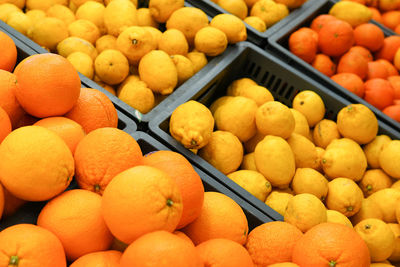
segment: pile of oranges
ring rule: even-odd
[[[400,122],[400,106],[398,100],[400,96],[400,78],[398,70],[400,69],[400,36],[385,36],[382,30],[377,26],[371,23],[364,23],[352,26],[347,22],[328,14],[321,14],[313,19],[309,27],[302,27],[291,34],[289,38],[289,48],[291,52],[310,64],[316,69],[351,92],[362,98],[395,120]]]

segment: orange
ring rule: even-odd
[[[389,62],[393,62],[394,57],[397,51],[400,46],[400,36],[396,36],[395,35],[387,37],[384,40],[383,46],[377,51],[375,55],[375,59],[385,59],[389,61]]]
[[[291,34],[289,38],[289,50],[294,54],[302,59],[308,63],[311,63],[315,57],[317,52],[318,40],[315,36],[315,31],[305,27],[303,27]]]
[[[204,188],[200,176],[195,171],[187,159],[178,153],[170,151],[158,151],[144,157],[142,162],[143,164],[157,168],[168,174],[175,182],[178,186],[180,190],[182,198],[183,210],[182,217],[176,229],[180,229],[193,221],[200,215],[202,208],[204,197]]]
[[[399,74],[395,66],[387,60],[383,59],[379,59],[375,61],[381,63],[385,66],[387,73],[387,77],[394,76],[398,76]]]
[[[1,182],[12,194],[21,199],[32,201],[41,201],[50,199],[65,190],[72,180],[74,173],[74,163],[72,154],[65,142],[55,133],[45,128],[37,126],[26,126],[15,130],[8,135],[3,141],[0,146],[0,178]]]
[[[245,246],[249,252],[254,262],[255,266],[268,266],[272,264],[277,263],[292,261],[292,252],[295,245],[302,237],[303,233],[297,228],[289,223],[277,221],[273,222],[265,223],[253,229],[249,234],[248,240]]]
[[[360,77],[353,73],[338,73],[340,74],[332,75],[331,79],[346,89],[360,97],[364,97],[364,83],[362,79]]]
[[[11,122],[9,117],[5,110],[4,109],[0,107],[0,144],[9,133],[11,132],[12,128]]]
[[[334,16],[327,14],[321,14],[313,19],[310,25],[310,28],[316,32],[318,33],[325,25],[327,23],[331,21],[337,20]]]
[[[62,243],[68,260],[72,261],[84,255],[89,253],[108,249],[112,242],[113,238],[105,223],[101,213],[101,203],[102,199],[99,195],[89,191],[80,189],[76,189],[67,191],[48,202],[41,211],[37,220],[37,225],[47,229],[56,235]]]
[[[354,46],[350,48],[349,52],[355,52],[360,54],[369,62],[373,60],[373,57],[370,51],[366,48],[362,46]]]
[[[392,10],[384,13],[381,15],[382,19],[382,23],[387,27],[392,30],[393,30],[397,27],[396,26],[400,24],[400,11],[396,10]]]
[[[390,83],[386,80],[379,78],[369,80],[364,84],[365,88],[365,94],[364,99],[369,103],[381,110],[390,105],[393,103],[394,95],[394,91]]]
[[[188,242],[173,234],[166,231],[154,231],[154,232],[146,234],[136,240],[126,249],[121,258],[120,263],[120,267],[146,266],[169,267],[202,267],[203,265],[199,256],[196,251],[195,247]]]
[[[368,62],[368,70],[366,80],[369,80],[377,78],[386,79],[388,76],[388,74],[386,66],[382,63],[378,61],[370,61],[372,62]]]
[[[383,31],[377,26],[373,24],[369,23],[365,23],[355,27],[354,32],[355,44],[366,48],[373,52],[379,50],[383,45],[384,39],[385,37]]]
[[[0,220],[2,217],[4,209],[5,197],[5,196],[3,187],[0,183]]]
[[[396,26],[394,30],[394,31],[396,34],[400,34],[400,24]]]
[[[116,128],[118,125],[118,115],[116,110],[113,104],[109,98],[105,94],[100,91],[94,89],[88,88],[82,88],[81,92],[76,104],[65,116],[66,117],[73,120],[78,123],[82,126],[86,133],[88,133],[96,129],[104,127],[112,127]]]
[[[396,99],[400,99],[400,76],[389,76],[387,79],[390,83],[394,91],[394,98]]]
[[[4,202],[3,217],[6,217],[11,215],[15,213],[22,205],[26,203],[26,201],[18,198],[11,194],[7,189],[3,187],[4,197]]]
[[[16,79],[15,75],[7,71],[0,69],[0,105],[7,113],[11,121],[14,128],[15,128],[18,122],[22,117],[25,112],[24,111],[18,102],[15,95]]]
[[[224,266],[237,267],[253,267],[254,265],[248,251],[242,246],[236,242],[228,239],[217,238],[206,241],[200,244],[196,248],[197,252],[200,256],[204,262],[205,266],[214,267]]]
[[[0,70],[12,71],[13,70],[16,63],[17,57],[17,50],[14,42],[7,34],[2,31],[0,31],[0,43],[2,44],[2,48],[0,54],[0,59],[1,57],[0,64]]]
[[[120,267],[119,262],[122,255],[123,254],[119,251],[113,250],[105,250],[107,251],[102,251],[85,254],[73,262],[70,266],[71,267]]]
[[[59,135],[65,142],[68,146],[72,153],[74,154],[76,147],[80,141],[85,137],[85,133],[81,125],[80,125],[74,121],[64,117],[50,117],[48,118],[42,119],[33,124],[37,126],[41,126],[53,131]]]
[[[400,105],[391,105],[382,110],[382,112],[390,117],[395,120],[399,122],[400,122]]]
[[[293,250],[292,261],[300,266],[335,266],[358,267],[366,267],[370,266],[370,256],[368,248],[364,241],[354,230],[347,226],[335,223],[324,223],[317,225],[304,234],[302,238],[298,240]]]
[[[172,232],[176,229],[181,217],[183,208],[181,195],[178,187],[170,177],[164,172],[151,166],[137,166],[122,172],[113,178],[104,191],[103,195],[102,206],[103,216],[107,225],[115,237],[125,243],[129,244],[141,236],[150,232],[161,230]]]
[[[337,68],[337,73],[353,73],[357,75],[362,79],[363,79],[367,76],[368,70],[368,63],[364,57],[358,53],[350,52],[346,52],[340,59]]]
[[[336,72],[336,66],[334,62],[327,56],[323,54],[317,54],[311,64],[314,68],[318,70],[322,73],[329,77],[333,76]]]
[[[108,127],[97,129],[91,132],[81,140],[76,149],[74,157],[76,168],[76,179],[80,187],[97,193],[102,194],[110,181],[118,174],[123,171],[140,164],[142,157],[141,149],[135,139],[127,133],[119,129]]]
[[[25,267],[32,266],[51,267],[55,266],[60,267],[66,267],[67,265],[63,247],[59,239],[51,232],[41,227],[31,224],[18,224],[9,227],[0,232],[0,266],[16,266]]]
[[[382,16],[380,12],[377,8],[370,6],[368,6],[368,9],[372,12],[372,16],[371,19],[376,21],[382,24],[383,24],[383,20]]]
[[[195,245],[197,245],[205,241],[216,238],[226,238],[237,242],[242,245],[246,242],[248,233],[248,224],[246,216],[240,206],[233,200],[224,194],[216,192],[204,192],[204,201],[201,214],[196,220],[181,230],[188,235]]]
[[[14,72],[17,77],[17,84],[15,92],[18,101],[27,113],[31,115],[42,118],[52,116],[57,116],[65,114],[74,106],[78,99],[80,91],[80,79],[78,73],[70,62],[65,58],[56,54],[46,53],[48,54],[39,54],[30,56],[26,58],[18,64]]]
[[[321,28],[318,34],[318,46],[321,52],[329,56],[338,56],[342,55],[348,51],[352,47],[354,43],[354,35],[352,27],[350,24],[344,21],[336,19],[328,22]]]

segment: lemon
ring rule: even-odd
[[[375,218],[383,220],[383,214],[378,205],[375,201],[369,198],[367,198],[362,200],[362,202],[360,210],[354,215],[350,218],[351,220],[353,225],[357,224],[361,221],[368,218]]]
[[[31,19],[30,18],[30,17],[23,13],[19,12],[14,12],[9,15],[7,20],[6,23],[13,28],[19,32],[25,35],[27,35],[28,30],[33,24]]]
[[[263,175],[256,171],[248,170],[241,170],[230,173],[226,176],[231,179],[246,190],[251,194],[261,201],[264,202],[266,198],[271,191],[272,187],[270,183]]]
[[[105,50],[109,49],[113,49],[118,50],[117,47],[117,38],[111,35],[104,35],[102,36],[96,40],[96,42],[95,46],[98,52],[99,53],[100,53]]]
[[[109,49],[102,52],[96,57],[95,62],[95,72],[103,82],[112,85],[121,83],[129,74],[129,63],[127,59],[120,51],[116,50]]]
[[[217,28],[225,33],[227,37],[229,44],[234,44],[239,42],[244,41],[247,39],[247,32],[246,27],[242,20],[235,16],[230,14],[219,14],[214,17],[210,22],[210,26]],[[239,0],[242,1],[244,0]]]
[[[154,20],[154,19],[152,16],[149,8],[141,8],[137,9],[137,17],[138,25],[141,26],[150,26],[156,28],[160,27],[159,26],[158,22]]]
[[[149,7],[150,13],[154,20],[160,23],[165,23],[169,18],[173,12],[180,8],[184,7],[184,0],[150,0],[149,3]]]
[[[169,29],[164,32],[158,42],[158,47],[159,49],[164,51],[170,55],[187,55],[187,54],[189,50],[189,45],[184,34],[180,31],[176,29]]]
[[[9,3],[2,3],[4,4],[0,4],[0,20],[6,22],[9,16],[14,12],[18,12],[23,13],[21,9],[19,9],[16,5]]]
[[[341,136],[338,130],[337,125],[334,121],[326,119],[323,119],[315,125],[313,132],[313,139],[316,145],[322,148],[326,148],[332,141],[332,140],[341,138]]]
[[[287,140],[287,141],[291,148],[294,154],[295,158],[296,167],[301,168],[311,168],[316,169],[319,164],[317,151],[314,144],[308,139],[300,134],[292,133],[290,137]]]
[[[76,20],[75,15],[69,8],[64,5],[58,4],[56,4],[47,9],[46,14],[49,17],[54,17],[60,19],[65,22],[65,23],[67,26],[74,21]]]
[[[289,200],[286,210],[284,214],[284,221],[289,223],[295,226],[304,233],[314,226],[327,221],[327,212],[325,206],[316,196],[306,193],[295,195],[295,196]]]
[[[174,63],[168,54],[163,51],[159,50],[153,50],[148,53],[141,58],[139,65],[139,75],[141,80],[144,81],[153,92],[158,93],[165,95],[172,93],[178,82],[178,75],[177,70]]]
[[[78,8],[82,5],[89,1],[90,0],[70,0],[70,4],[71,3],[77,8]],[[103,1],[101,0],[92,0],[90,1],[95,1],[101,3],[103,3]]]
[[[171,57],[176,67],[178,75],[178,85],[184,84],[183,83],[194,75],[194,67],[192,62],[186,57],[182,55],[173,55]]]
[[[353,226],[351,222],[346,216],[339,212],[335,210],[329,210],[328,208],[327,213],[327,222],[336,223],[342,224],[350,227],[353,228]]]
[[[282,192],[275,190],[273,190],[267,197],[265,201],[265,204],[283,216],[287,207],[288,203],[293,197],[293,195],[289,193]]]
[[[156,48],[157,44],[150,32],[146,30],[139,26],[131,26],[127,28],[118,36],[116,44],[118,49],[128,58],[129,63],[137,65],[143,56]]]
[[[233,96],[241,96],[249,98],[255,101],[258,107],[265,103],[270,101],[274,101],[274,98],[270,91],[265,87],[257,85],[252,85],[250,86],[245,88],[241,87],[236,89],[233,93]]]
[[[92,59],[93,60],[95,60],[98,54],[96,48],[89,42],[85,40],[78,37],[69,37],[61,41],[57,46],[57,53],[67,58],[69,54],[70,54],[78,51],[83,52],[89,55]]]
[[[227,11],[235,16],[241,20],[242,20],[246,17],[248,13],[248,9],[246,3],[242,0],[217,0],[217,4]]]
[[[250,139],[248,141],[244,142],[244,146],[247,153],[249,153],[254,152],[255,148],[256,147],[258,143],[264,139],[266,135],[263,134],[258,131],[257,131],[255,135]]]
[[[228,42],[226,34],[222,31],[216,28],[209,26],[204,27],[197,31],[194,40],[195,47],[197,51],[205,53],[208,56],[216,56],[222,54],[225,50],[227,48]]]
[[[250,11],[250,15],[253,16],[259,17],[261,19],[265,22],[267,28],[270,27],[277,22],[286,17],[289,13],[289,12],[288,8],[284,5],[275,3],[274,1],[270,0],[258,0],[252,7]]]
[[[372,18],[372,12],[365,5],[358,3],[350,1],[340,1],[333,5],[329,11],[329,14],[341,20],[349,23],[353,28],[361,24],[366,23]]]
[[[296,133],[308,138],[310,131],[310,130],[306,117],[300,112],[292,108],[290,108],[290,110],[294,118],[295,122],[295,127],[293,133]]]
[[[78,37],[82,39],[86,40],[94,45],[97,40],[100,36],[100,32],[96,25],[92,22],[88,20],[82,19],[78,19],[70,24],[68,27],[69,35],[72,36]]]
[[[242,78],[235,80],[228,86],[227,91],[227,95],[230,96],[234,96],[238,94],[236,91],[243,91],[247,90],[248,87],[257,85],[257,83],[253,80],[249,78]]]
[[[297,168],[291,184],[291,186],[295,194],[307,193],[312,194],[324,201],[328,193],[328,181],[322,174],[315,170],[311,168]]]
[[[194,72],[196,73],[201,70],[204,66],[206,66],[208,62],[207,58],[205,54],[201,52],[189,52],[186,56],[193,64],[194,68]]]
[[[389,143],[390,143],[391,139],[389,136],[385,135],[378,135],[369,143],[364,146],[363,149],[367,159],[368,165],[372,168],[380,168],[379,159],[380,154],[384,147]]]
[[[25,13],[31,20],[32,24],[33,25],[37,23],[37,22],[42,20],[42,19],[46,17],[46,12],[42,11],[44,10],[34,9],[36,10],[30,10]]]
[[[77,19],[83,19],[88,20],[95,24],[100,31],[100,32],[103,36],[107,31],[105,27],[104,21],[104,17],[105,7],[102,3],[94,1],[88,1],[83,4],[77,9],[75,14]]]
[[[140,112],[144,114],[148,113],[154,106],[155,101],[154,100],[154,96],[153,92],[149,89],[145,83],[141,81],[132,81],[127,83],[119,89],[117,94],[118,98],[119,98],[130,106],[136,109]]]
[[[385,188],[389,188],[392,186],[392,182],[391,178],[380,169],[370,169],[365,172],[363,177],[359,183],[359,185],[363,192],[366,197],[376,192]]]
[[[137,7],[138,5],[138,0],[129,0]],[[107,6],[109,3],[113,1],[114,0],[103,0],[105,5]]]
[[[383,148],[379,156],[379,163],[382,169],[389,175],[394,178],[399,179],[400,179],[400,141],[398,140],[392,140]]]
[[[245,22],[252,27],[260,32],[263,32],[267,30],[267,28],[265,22],[260,18],[256,16],[249,16],[245,18],[244,21]]]
[[[69,55],[68,54],[67,60],[70,61],[77,71],[81,73],[90,79],[92,79],[94,75],[94,68],[93,61],[91,57],[85,53],[81,52],[74,52]]]
[[[46,17],[32,26],[28,31],[28,35],[33,41],[46,48],[52,51],[55,51],[59,43],[64,40],[68,37],[68,30],[66,24],[62,20],[55,18],[50,17]]]
[[[118,35],[128,27],[137,25],[137,20],[136,7],[131,1],[127,0],[114,0],[107,5],[104,12],[104,23],[107,30],[108,34],[118,37]]]
[[[40,9],[44,11],[45,11],[51,7],[52,6],[58,4],[67,6],[68,4],[68,0],[26,0],[26,8],[27,10]]]
[[[322,120],[325,114],[325,106],[320,96],[312,91],[306,90],[297,94],[293,100],[292,104],[293,108],[297,110],[303,114],[307,119],[308,123],[310,127],[314,127],[318,122]]]
[[[25,5],[26,0],[0,0],[0,4],[7,3],[9,3],[17,6],[18,8],[23,9]]]
[[[240,169],[245,170],[250,170],[257,171],[257,169],[255,163],[255,159],[254,152],[252,152],[244,155],[243,160],[241,164]]]
[[[391,255],[388,259],[389,260],[393,262],[397,262],[400,261],[400,226],[398,223],[394,224],[393,223],[389,223],[388,225],[391,229],[393,233],[395,236],[395,246],[394,250]]]
[[[275,101],[269,101],[258,107],[255,118],[258,131],[263,134],[268,135],[272,135],[279,136],[285,139],[289,137],[293,133],[295,126],[295,121],[293,116],[289,108],[283,104],[279,102]]]
[[[270,181],[273,186],[281,188],[286,188],[290,183],[295,173],[295,159],[292,151],[289,145],[283,138],[271,135],[267,135],[263,140],[258,143],[254,151],[255,155],[255,160],[256,166],[258,171],[262,174]]]
[[[396,210],[398,201],[400,198],[400,191],[393,188],[385,188],[374,193],[367,198],[370,199],[374,201],[379,207],[383,214],[383,220],[387,223],[392,223],[397,222],[396,217]]]

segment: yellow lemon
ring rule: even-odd
[[[350,227],[353,228],[353,226],[351,222],[346,216],[339,212],[335,210],[329,210],[328,208],[327,213],[327,222],[336,223],[342,224]]]
[[[311,168],[315,169],[319,166],[318,157],[317,151],[315,145],[308,139],[300,134],[292,133],[290,137],[287,140],[287,141],[291,148],[294,154],[295,158],[296,167],[301,168]]]
[[[237,136],[242,143],[247,141],[256,134],[255,113],[256,115],[257,106],[255,102],[251,99],[239,96],[237,96],[228,100],[215,111],[214,116],[216,124],[217,129],[230,132]]]
[[[66,24],[62,20],[55,18],[47,17],[33,25],[28,31],[28,35],[33,41],[46,48],[52,51],[55,51],[59,43],[64,40],[68,37],[68,30]]]
[[[246,190],[251,194],[261,201],[264,202],[266,198],[271,191],[272,187],[270,183],[263,175],[256,171],[248,170],[241,170],[230,173],[226,176],[231,179]]]
[[[100,3],[104,3],[103,2],[102,0],[70,0],[70,1],[76,8],[80,8],[79,7],[87,2],[91,1],[95,1]]]
[[[141,80],[144,81],[153,92],[158,93],[165,95],[172,93],[178,82],[178,75],[177,70],[174,63],[168,54],[163,51],[159,50],[153,50],[148,53],[141,58],[139,65],[139,75]]]
[[[132,26],[127,28],[118,36],[116,44],[118,49],[128,58],[129,63],[137,65],[143,56],[149,52],[155,49],[157,44],[153,37],[151,33],[145,29],[139,26]]]
[[[391,178],[380,169],[370,169],[365,172],[363,177],[359,183],[359,185],[363,192],[366,197],[380,190],[385,188],[389,188],[392,186],[392,182]]]
[[[253,85],[246,88],[240,87],[242,88],[239,88],[233,92],[233,96],[241,96],[246,97],[252,99],[256,102],[257,106],[260,106],[265,103],[270,101],[274,101],[274,98],[270,91],[265,87],[257,85]]]
[[[137,20],[136,7],[131,1],[127,0],[114,0],[107,5],[104,12],[104,23],[107,30],[108,34],[118,37],[119,34],[124,31],[128,27],[137,25]]]
[[[381,190],[380,190],[370,195],[368,198],[372,200],[376,203],[377,203],[379,207],[383,214],[383,220],[387,223],[393,223],[397,222],[396,215],[396,210],[398,202],[400,198],[400,191],[392,188],[386,188]]]
[[[205,66],[206,66],[208,62],[207,58],[205,54],[201,52],[189,52],[186,56],[193,64],[194,68],[194,72],[196,73],[200,70]]]
[[[274,190],[266,197],[265,204],[283,216],[286,210],[288,203],[293,197],[293,195],[289,193],[281,192]]]
[[[255,148],[256,147],[258,143],[264,139],[266,135],[261,133],[258,130],[255,135],[250,139],[248,141],[244,142],[244,146],[247,153],[249,153],[254,152]]]
[[[186,57],[182,55],[173,55],[171,57],[176,67],[178,75],[178,85],[184,84],[183,83],[194,75],[194,67],[192,62]]]
[[[217,0],[217,4],[230,13],[242,20],[246,17],[248,13],[248,9],[246,4],[244,0]]]
[[[164,23],[168,20],[172,13],[180,8],[184,7],[184,0],[149,0],[149,7],[150,13],[154,20],[160,23]]]
[[[68,55],[67,60],[70,61],[77,71],[81,73],[90,79],[92,79],[94,75],[94,66],[93,61],[91,57],[85,53],[81,52],[77,51],[79,52],[75,52]]]
[[[325,150],[324,149],[320,147],[316,147],[317,154],[318,158],[318,165],[316,169],[314,169],[320,172],[323,172],[322,163],[321,161],[324,153],[325,153]]]
[[[100,53],[107,49],[113,49],[117,50],[117,38],[111,35],[104,35],[102,36],[96,40],[95,46],[98,52],[99,53]]]
[[[312,194],[324,201],[328,193],[328,181],[322,174],[315,170],[311,168],[297,168],[291,184],[291,186],[295,194],[307,193]]]
[[[329,11],[329,14],[341,20],[349,23],[353,28],[361,24],[369,22],[372,17],[372,13],[370,9],[369,9],[363,4],[351,1],[340,1],[332,6]]]
[[[119,98],[130,106],[134,108],[140,112],[144,114],[148,113],[154,106],[155,102],[153,92],[147,86],[144,82],[140,81],[130,81],[132,82],[127,82],[124,86],[120,87],[117,93],[118,98]]]
[[[362,200],[362,202],[360,210],[354,215],[350,218],[353,225],[357,224],[363,220],[369,218],[376,218],[382,220],[383,220],[383,214],[378,204],[373,200],[369,198],[367,198]]]
[[[245,170],[250,170],[257,171],[257,169],[255,163],[255,156],[253,151],[252,153],[244,154],[243,160],[241,164],[240,169]]]
[[[392,140],[383,148],[379,156],[379,163],[382,169],[389,175],[394,178],[399,179],[400,179],[400,141],[398,140]]]
[[[138,6],[138,0],[130,0],[130,2],[132,2],[137,8]],[[110,2],[115,1],[113,0],[103,0],[105,5],[107,6]]]
[[[54,17],[60,19],[65,22],[65,23],[67,26],[73,22],[74,20],[75,22],[75,15],[67,6],[59,4],[56,4],[47,9],[46,14],[49,17]]]
[[[164,32],[158,42],[158,49],[165,51],[167,54],[172,55],[185,55],[187,54],[189,50],[189,46],[185,36],[182,32],[176,29],[169,29]]]
[[[338,130],[337,125],[334,121],[326,119],[323,119],[315,125],[313,132],[313,139],[316,145],[320,147],[325,148],[332,142],[332,140],[341,138],[341,136]]]
[[[295,226],[304,233],[314,226],[327,221],[327,212],[325,207],[321,200],[315,196],[307,193],[302,193],[304,194],[299,194],[290,199],[288,203],[287,208],[284,214],[284,221],[289,223]]]
[[[247,90],[248,87],[255,85],[257,85],[257,83],[253,80],[249,78],[241,78],[236,80],[235,80],[228,86],[227,90],[227,94],[228,96],[232,96],[237,95],[237,92],[235,91]]]
[[[16,5],[9,3],[2,3],[4,4],[0,4],[0,20],[6,22],[9,16],[14,12],[18,12],[23,13],[21,9],[19,9]]]
[[[376,137],[378,130],[378,122],[376,117],[374,113],[367,107],[361,104],[352,104],[348,106],[343,108],[339,112],[337,116],[337,126],[339,131],[342,136],[352,139],[360,144],[366,144],[372,141]]]
[[[83,4],[77,9],[75,14],[77,19],[83,19],[88,20],[95,24],[100,31],[102,35],[106,33],[107,31],[105,27],[104,20],[104,18],[105,6],[101,3],[94,1],[88,1]]]
[[[364,146],[363,149],[367,159],[368,165],[372,168],[380,168],[379,157],[381,152],[385,146],[389,143],[390,143],[391,139],[389,136],[385,135],[378,135],[369,143]]]
[[[69,37],[61,41],[57,46],[57,53],[65,57],[68,57],[68,55],[74,52],[83,52],[89,55],[92,59],[93,60],[95,60],[98,54],[96,48],[89,42],[83,39],[76,37]]]
[[[13,28],[19,32],[25,35],[27,35],[28,30],[33,24],[31,19],[30,18],[30,17],[23,13],[19,12],[14,12],[9,15],[7,20],[6,23]]]
[[[44,11],[45,11],[52,6],[58,4],[67,6],[68,4],[68,0],[26,0],[26,8],[27,10],[40,9]]]
[[[400,226],[398,223],[394,224],[393,223],[389,223],[388,225],[391,229],[395,237],[395,247],[391,255],[388,259],[388,260],[392,262],[396,262],[400,261]]]
[[[92,22],[88,20],[83,19],[79,19],[69,24],[68,29],[70,37],[71,36],[79,37],[80,38],[86,40],[94,45],[99,37],[100,37],[100,32],[96,25]]]
[[[159,26],[158,22],[154,20],[154,19],[152,16],[149,8],[140,8],[138,9],[137,10],[137,18],[138,26],[149,26],[153,27],[158,28]]]
[[[252,16],[256,16],[260,18],[265,22],[266,26],[267,27],[271,27],[272,25],[286,17],[289,13],[289,11],[287,7],[286,6],[282,4],[278,4],[271,0],[258,0],[252,7],[250,11],[250,15]]]
[[[153,37],[157,44],[157,50],[158,48],[158,43],[161,38],[162,34],[162,33],[159,29],[149,26],[142,26],[143,29],[145,29],[151,33]]]
[[[40,21],[44,18],[46,17],[46,12],[42,10],[36,9],[34,10],[30,10],[25,13],[31,20],[32,24],[33,25]]]
[[[213,131],[214,125],[214,119],[210,111],[207,107],[200,103],[196,101],[191,100],[180,105],[172,112],[169,125],[170,132],[173,137],[187,148],[193,149],[199,149],[205,146],[209,141],[211,137]]]
[[[289,145],[283,138],[275,136],[269,135],[257,144],[254,152],[255,154],[255,161],[258,171],[266,177],[270,181],[273,186],[281,188],[286,188],[290,183],[295,173],[295,159],[292,151]]]
[[[216,56],[222,54],[225,50],[228,44],[227,36],[224,32],[218,29],[213,27],[208,26],[202,28],[196,33],[194,41],[195,46],[196,50],[204,53],[208,56]]]
[[[290,108],[290,110],[294,118],[295,122],[295,127],[293,133],[296,133],[308,138],[310,131],[310,129],[306,118],[303,114],[296,110],[292,108]]]
[[[338,211],[348,217],[352,216],[358,212],[361,208],[363,198],[363,194],[361,190],[358,186],[353,180],[346,178],[339,178],[334,179],[328,183],[328,194],[326,198],[326,206],[330,209]]]
[[[249,16],[245,18],[244,21],[245,22],[252,27],[260,32],[263,32],[267,30],[267,28],[265,22],[260,18],[256,16]]]
[[[295,121],[293,116],[289,108],[283,104],[279,102],[275,101],[269,101],[258,107],[255,117],[257,129],[260,133],[267,135],[272,135],[279,136],[285,139],[289,137],[293,133],[295,126]]]
[[[23,9],[25,5],[26,0],[0,0],[0,4],[7,3],[9,3],[17,6],[18,8]]]
[[[297,94],[293,100],[292,104],[293,108],[297,110],[303,114],[307,119],[308,123],[310,127],[314,127],[318,122],[322,120],[325,114],[325,106],[320,96],[312,91],[306,90]]]
[[[247,39],[247,32],[246,27],[243,21],[237,17],[233,15],[229,14],[219,14],[214,17],[210,22],[210,26],[217,28],[225,33],[227,37],[229,45],[230,44],[234,44],[239,42],[244,41]],[[244,0],[239,0],[242,1]]]
[[[96,57],[95,62],[95,72],[102,81],[108,84],[113,85],[121,83],[129,74],[129,63],[127,59],[120,51],[116,50],[109,49],[102,52]]]

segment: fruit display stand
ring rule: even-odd
[[[208,64],[181,85],[175,89],[173,93],[171,94],[152,109],[152,110],[145,114],[143,114],[127,104],[106,90],[94,81],[79,73],[82,83],[86,87],[93,88],[99,90],[108,96],[114,104],[120,107],[122,112],[136,121],[138,125],[138,129],[146,131],[148,126],[148,122],[154,118],[157,114],[168,106],[170,102],[174,103],[174,99],[179,99],[181,94],[202,83],[202,80],[210,73],[215,72],[214,68],[220,64],[224,59],[225,55],[230,53],[232,45],[229,45],[223,54],[209,59]],[[48,51],[24,35],[0,20],[0,29],[14,36],[14,37],[37,53],[48,53]],[[185,6],[189,7],[193,6],[185,0]],[[146,5],[145,1],[140,3],[141,6]],[[160,25],[161,29],[165,25]],[[210,16],[208,20],[212,20]]]
[[[273,55],[268,53],[248,42],[243,42],[236,47],[234,52],[223,63],[218,66],[218,71],[209,76],[208,80],[200,87],[194,88],[182,96],[180,100],[176,102],[176,106],[171,106],[150,122],[149,127],[151,134],[155,135],[163,142],[173,149],[179,152],[204,171],[225,185],[240,196],[248,201],[264,213],[276,220],[283,220],[282,216],[234,182],[225,175],[199,156],[187,149],[170,135],[169,128],[169,124],[170,116],[177,106],[190,100],[195,100],[203,104],[208,107],[218,98],[225,95],[226,89],[231,82],[237,79],[246,77],[252,79],[260,85],[267,87],[274,97],[275,101],[279,101],[288,106],[291,106],[292,101],[298,92],[305,90],[310,90],[316,92],[322,99],[325,104],[326,111],[325,118],[335,120],[337,113],[344,107],[352,103],[349,100],[336,94],[322,85],[282,61]],[[400,138],[400,132],[391,127],[381,120],[378,119],[379,123],[379,133],[387,135],[394,139]]]
[[[359,103],[363,104],[373,111],[379,120],[394,128],[396,131],[400,131],[400,124],[396,121],[383,113],[383,112],[360,97],[350,92],[335,82],[330,78],[317,70],[312,66],[289,51],[288,44],[289,36],[294,32],[302,27],[309,26],[312,20],[319,15],[324,14],[328,14],[330,9],[337,1],[329,0],[319,7],[312,7],[312,11],[307,16],[299,17],[292,21],[270,37],[268,41],[269,45],[267,49],[278,56],[287,63],[311,78],[319,82],[331,90],[352,103]],[[385,37],[395,35],[394,32],[371,19],[370,23],[374,24],[381,28],[385,35]]]
[[[321,6],[325,2],[321,0],[308,0],[300,7],[291,11],[290,14],[283,19],[279,21],[265,31],[261,32],[255,29],[246,23],[248,37],[247,41],[249,41],[257,45],[262,47],[267,45],[267,41],[270,36],[276,32],[280,31],[282,27],[298,17],[302,17],[306,16],[310,13],[313,8]],[[228,13],[227,11],[212,1],[210,0],[189,0],[188,2],[194,6],[199,8],[206,12],[209,16],[213,17],[219,14]]]
[[[273,221],[273,220],[253,207],[245,200],[238,196],[226,187],[199,169],[194,167],[195,171],[201,176],[205,191],[211,191],[223,193],[223,194],[228,196],[241,206],[247,218],[250,230],[263,223]],[[23,206],[14,214],[1,220],[0,225],[0,231],[12,225],[22,223],[28,223],[35,224],[40,211],[47,202],[28,202]],[[147,134],[139,131],[133,132],[127,131],[138,143],[144,155],[153,151],[164,150],[171,150]],[[68,189],[74,189],[79,188],[74,180],[70,185]]]

